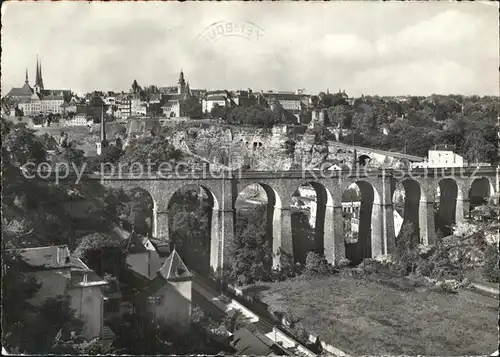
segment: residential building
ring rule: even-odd
[[[205,96],[202,100],[202,109],[203,113],[210,113],[213,107],[217,105],[218,106],[223,107],[238,106],[233,100],[230,92],[226,90],[216,90],[207,92]]]
[[[146,115],[154,116],[158,116],[162,113],[162,109],[161,108],[164,102],[162,94],[154,93],[150,95],[149,101],[147,105],[146,111]]]
[[[468,164],[461,155],[454,153],[455,147],[452,145],[436,145],[434,148],[428,151],[428,156],[427,160],[423,162],[413,163],[411,165],[412,168],[431,168],[462,167]]]
[[[93,124],[93,120],[84,113],[79,113],[70,118],[66,119],[65,125],[68,126],[86,126],[89,124],[89,120]]]
[[[442,145],[441,146],[437,146],[432,150],[428,150],[428,167],[460,167],[464,166],[465,162],[463,157],[457,154],[452,150],[456,149],[452,146]]]
[[[235,105],[241,107],[249,107],[257,104],[257,97],[253,94],[251,89],[247,89],[249,90],[239,90],[232,92],[231,93],[231,98]]]
[[[140,312],[157,320],[160,320],[177,323],[181,326],[186,326],[190,320],[192,307],[191,303],[192,299],[192,280],[193,276],[188,269],[175,249],[174,249],[157,272],[155,276],[137,297],[136,303]]]
[[[361,201],[352,201],[350,202],[341,202],[341,204],[343,212],[352,214],[352,217],[355,218],[359,219],[360,209],[361,205]]]
[[[123,238],[123,245],[127,253],[127,276],[122,278],[126,285],[139,292],[133,295],[122,296],[121,306],[128,299],[133,304],[135,311],[149,318],[177,323],[180,327],[189,324],[191,313],[192,285],[192,275],[175,249],[171,251],[167,258],[163,258],[151,240],[145,237],[141,238],[133,231],[129,233],[117,226],[114,231]]]
[[[192,96],[196,97],[199,101],[206,95],[207,91],[206,89],[191,89],[191,92]]]
[[[117,110],[115,114],[117,118],[126,119],[133,115],[132,114],[132,102],[128,95],[124,94],[120,94],[116,99],[116,102]]]
[[[280,104],[284,109],[293,113],[298,112],[302,109],[303,105],[303,100],[304,94],[299,94],[288,92],[266,92],[268,93],[261,92],[261,96],[267,103],[270,107],[274,101]]]
[[[146,116],[148,103],[145,97],[141,96],[141,92],[137,92],[130,95],[131,115],[134,116]]]
[[[30,276],[34,276],[41,284],[40,288],[35,297],[30,300],[32,304],[39,305],[49,298],[54,298],[60,295],[70,297],[71,306],[76,312],[76,316],[85,322],[83,333],[87,339],[100,338],[105,330],[103,323],[103,288],[108,284],[78,258],[71,256],[67,245],[60,246],[53,246],[21,249],[16,250],[26,264],[25,273]]]

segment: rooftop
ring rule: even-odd
[[[225,96],[220,95],[216,96],[210,96],[205,99],[207,101],[223,101],[227,100],[227,97]]]
[[[128,238],[124,241],[124,245],[127,252],[131,254],[134,254],[147,252],[147,250],[143,243],[142,239],[138,237],[134,230],[129,234]]]
[[[25,97],[31,97],[32,93],[33,95],[33,89],[29,86],[30,85],[26,83],[21,87],[15,88],[15,87],[11,89],[7,95],[8,96],[14,97],[18,96]]]
[[[19,249],[13,250],[19,253],[22,259],[29,267],[43,269],[66,268],[71,267],[74,262],[70,258],[70,253],[67,245],[63,245],[59,246],[53,246]]]
[[[186,280],[192,278],[193,276],[186,266],[182,260],[180,256],[175,249],[174,249],[170,255],[165,261],[163,265],[158,272],[164,279],[169,281]]]

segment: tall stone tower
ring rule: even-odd
[[[186,89],[186,82],[184,78],[184,74],[182,70],[181,70],[179,79],[178,84],[178,94],[184,94],[184,93]]]

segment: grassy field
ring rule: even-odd
[[[498,348],[498,300],[485,297],[472,292],[462,290],[459,294],[444,294],[429,291],[423,288],[393,287],[373,281],[369,278],[353,278],[338,275],[330,277],[306,279],[302,277],[279,283],[264,284],[257,289],[259,297],[273,309],[284,312],[291,311],[302,319],[300,323],[311,333],[317,335],[323,340],[348,353],[355,355],[367,354],[374,355],[388,354],[399,355],[471,355],[490,354]]]

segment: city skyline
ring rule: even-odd
[[[34,84],[37,53],[42,63],[45,86],[70,89],[78,93],[100,90],[127,91],[135,78],[140,85],[176,85],[179,71],[183,69],[193,88],[219,89],[292,90],[304,87],[308,93],[344,88],[349,95],[407,95],[458,94],[498,95],[498,5],[479,3],[384,3],[336,2],[330,3],[127,3],[7,3],[2,12],[3,27],[2,96],[12,87],[21,86],[28,69],[30,84]],[[214,42],[208,41],[201,36],[216,22],[231,26],[246,24],[261,33],[257,36],[221,36]]]

